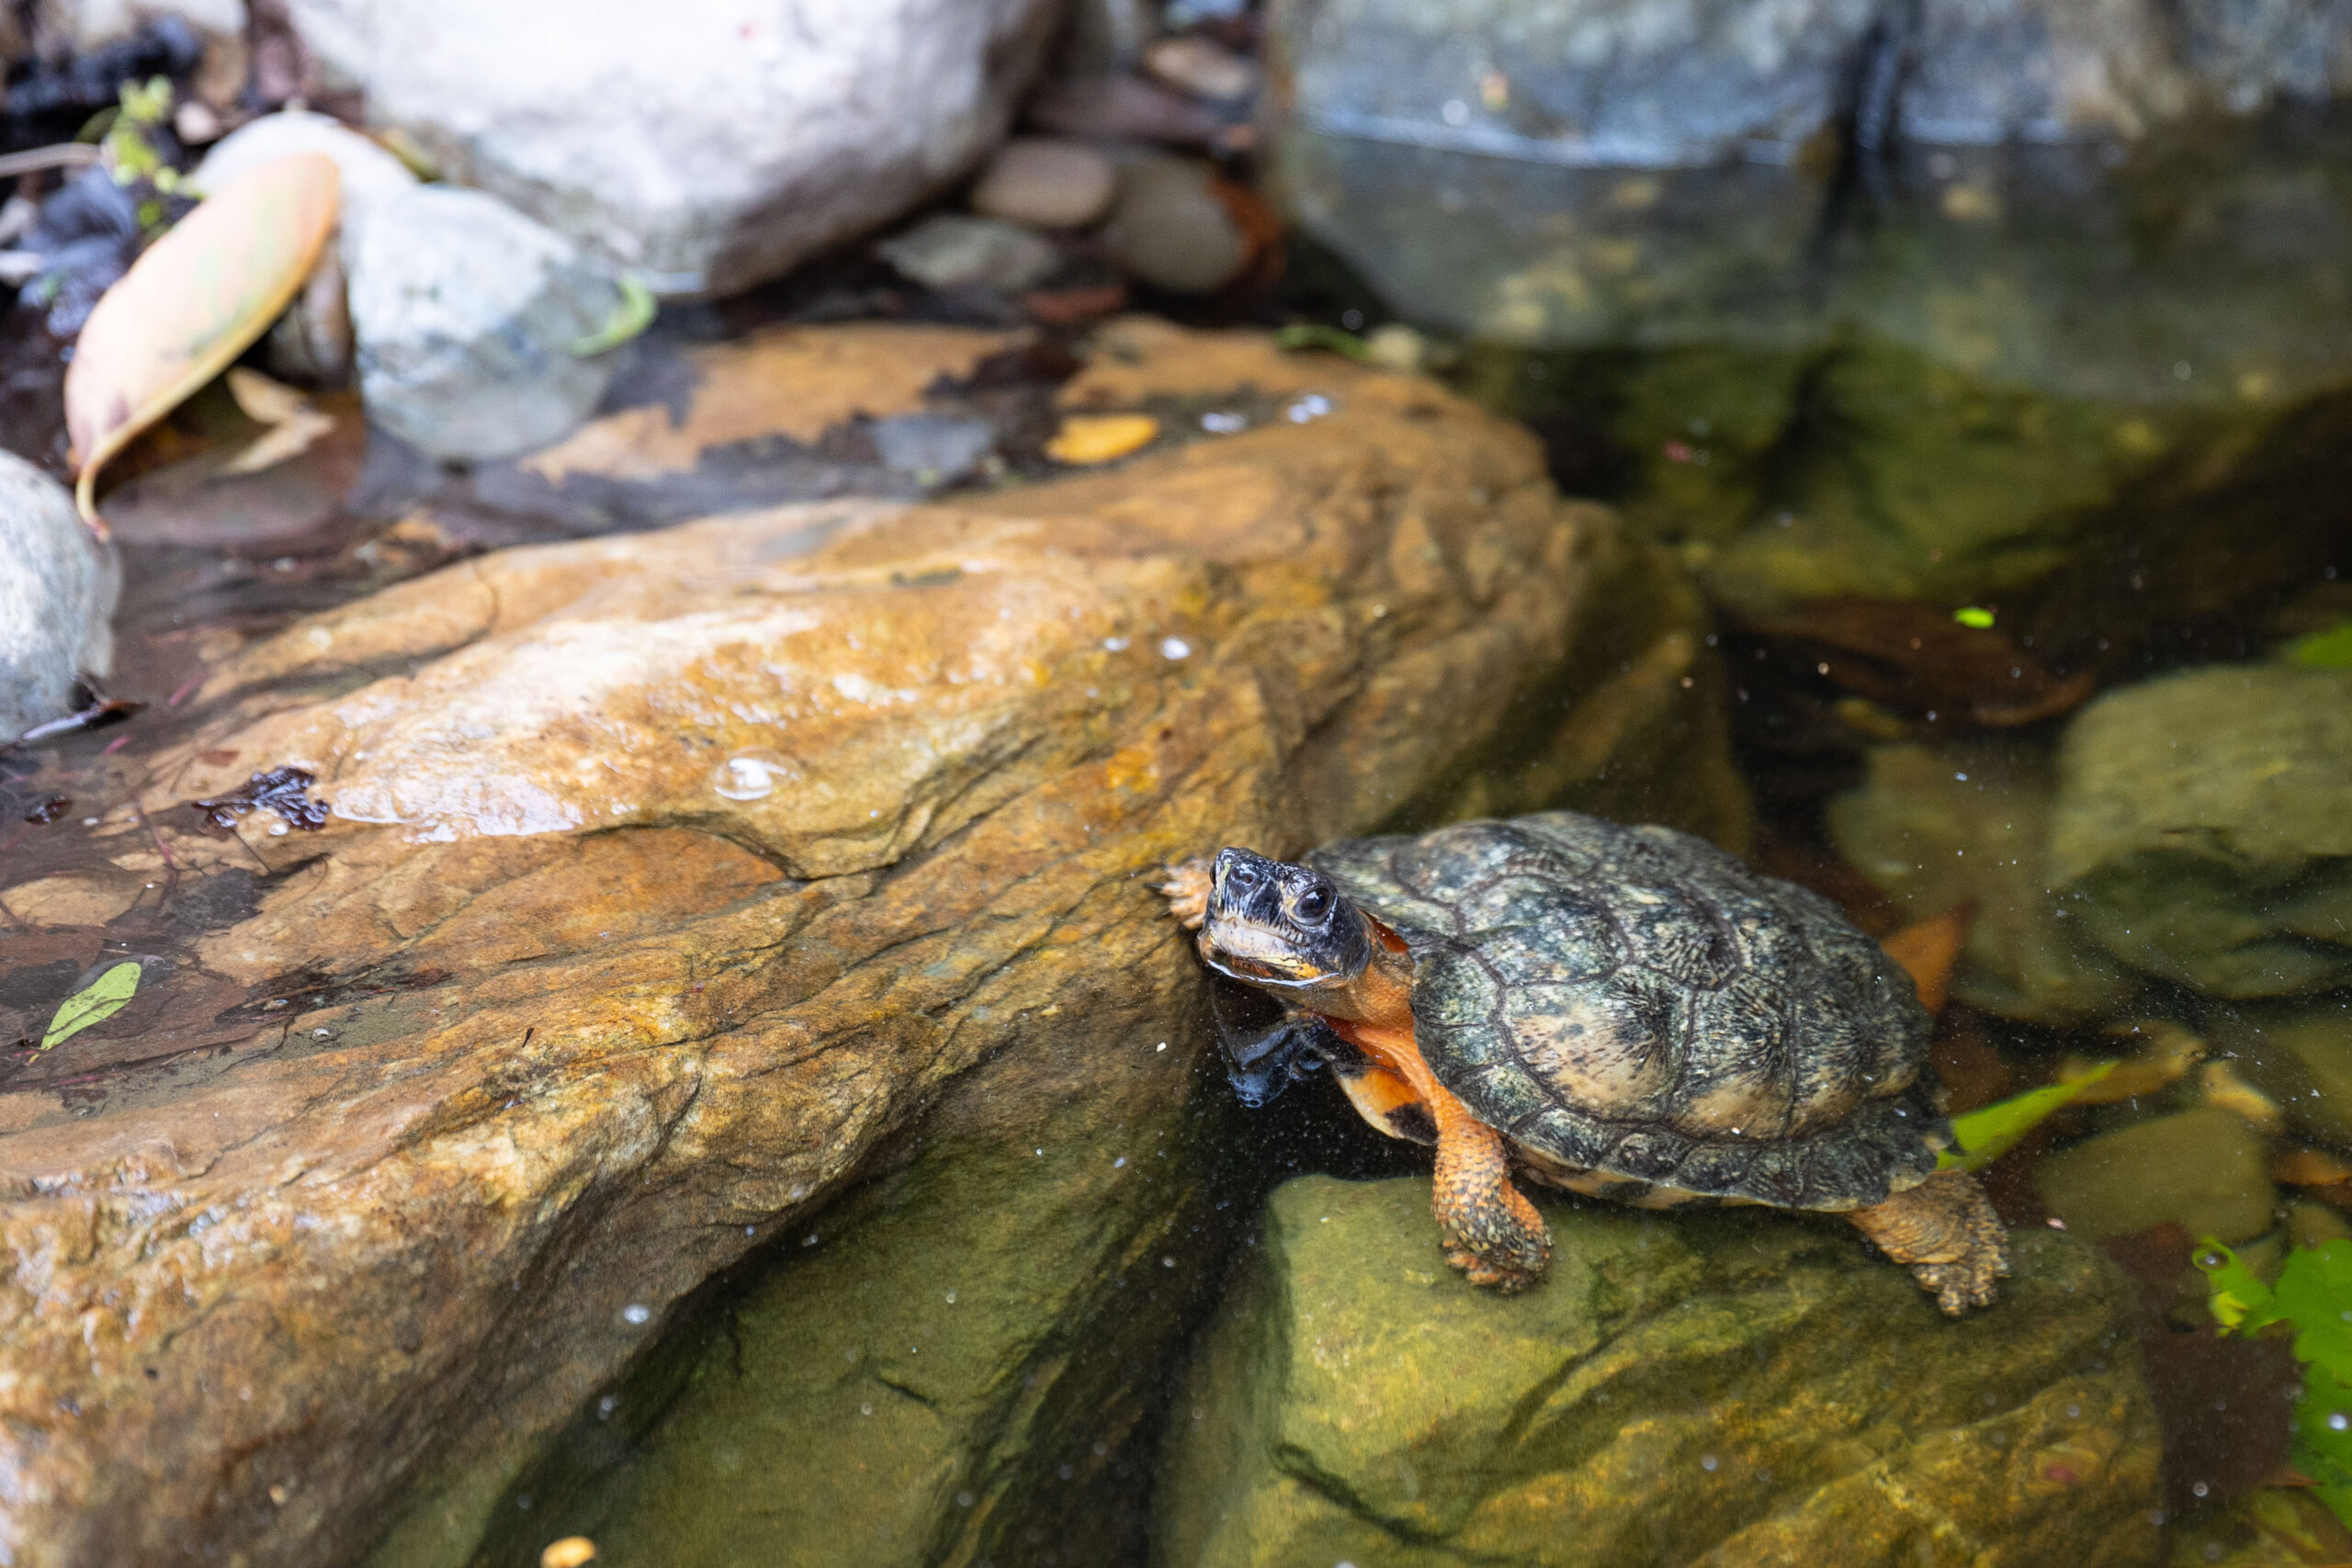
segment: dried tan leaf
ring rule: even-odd
[[[281,313],[311,271],[338,220],[336,165],[323,154],[305,153],[274,161],[244,174],[201,204],[148,249],[99,301],[82,333],[64,383],[65,414],[78,468],[76,501],[85,522],[103,536],[107,529],[94,504],[98,470],[130,441],[231,364]]]

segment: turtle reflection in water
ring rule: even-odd
[[[1244,1052],[1264,1081],[1278,1086],[1304,1052],[1328,1062],[1363,1116],[1384,1133],[1437,1145],[1433,1209],[1448,1260],[1476,1283],[1511,1292],[1538,1280],[1549,1264],[1550,1233],[1511,1176],[1649,1208],[1736,1202],[1843,1213],[1952,1314],[1992,1302],[1995,1278],[2008,1273],[2006,1232],[1973,1178],[1935,1168],[1952,1134],[1926,1048],[1931,1022],[1908,976],[1824,898],[1748,870],[1703,840],[1657,827],[1625,828],[1565,811],[1459,824],[1421,837],[1336,840],[1291,865],[1236,847],[1173,867],[1162,889],[1210,967],[1277,998],[1285,1021]]]

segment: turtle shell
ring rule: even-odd
[[[1334,841],[1306,859],[1405,939],[1415,959],[1413,1006],[1418,1046],[1436,1077],[1478,1117],[1543,1160],[1577,1171],[1704,1197],[1826,1211],[1867,1206],[1924,1179],[1951,1136],[1926,1050],[1931,1024],[1907,974],[1823,897],[1753,872],[1702,840],[1658,827],[1627,828],[1565,811],[1459,824],[1421,836]]]

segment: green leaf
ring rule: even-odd
[[[1957,1151],[1947,1151],[1939,1156],[1939,1169],[1979,1170],[2012,1147],[2036,1124],[2070,1101],[2086,1088],[2103,1079],[2118,1064],[2108,1061],[2078,1078],[2032,1090],[1953,1118]]]
[[[1978,606],[1966,606],[1954,611],[1951,618],[1960,625],[1973,629],[1990,629],[1996,625],[1996,615],[1993,610]]]
[[[108,968],[85,988],[66,999],[58,1009],[40,1043],[40,1050],[48,1050],[74,1034],[107,1020],[120,1010],[135,995],[141,976],[141,965],[136,962],[123,962]]]
[[[2201,1238],[2192,1258],[2193,1264],[2207,1276],[2212,1289],[2208,1304],[2222,1333],[2235,1331],[2245,1336],[2280,1318],[2272,1292],[2229,1247],[2211,1237]]]
[[[659,305],[651,289],[635,274],[623,274],[616,281],[623,297],[610,320],[597,332],[572,343],[570,352],[582,358],[614,348],[642,333],[652,322]]]
[[[2289,646],[2287,655],[2293,662],[2308,666],[2326,668],[2352,668],[2352,620],[2346,620],[2328,629],[2303,637]]]
[[[1319,349],[1335,353],[1354,361],[1363,362],[1368,358],[1370,349],[1363,338],[1337,328],[1315,323],[1295,323],[1279,329],[1275,335],[1278,345],[1291,351]]]
[[[2352,1385],[2324,1366],[2310,1366],[2294,1409],[2294,1439],[2290,1451],[2290,1463],[2315,1483],[2314,1493],[2341,1520],[2352,1525]]]

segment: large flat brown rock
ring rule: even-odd
[[[15,1264],[0,1300],[0,1550],[25,1567],[211,1559],[258,1567],[347,1562],[376,1540],[419,1475],[465,1478],[399,1525],[416,1561],[471,1540],[484,1507],[539,1443],[648,1345],[689,1291],[835,1197],[977,1063],[1089,1064],[1129,1096],[1160,1069],[1103,1051],[1104,1030],[1182,1020],[1197,972],[1145,879],[1160,862],[1234,840],[1281,852],[1391,819],[1572,800],[1739,834],[1694,604],[1598,509],[1559,500],[1531,439],[1427,383],[1137,322],[1110,330],[1069,400],[1182,413],[1246,394],[1259,409],[1318,391],[1333,412],[1162,449],[1115,470],[932,506],[837,502],[483,557],[299,623],[209,671],[194,737],[146,757],[136,805],[106,815],[122,876],[162,875],[218,916],[185,950],[152,956],[140,1004],[0,1079],[0,1236]],[[231,842],[202,835],[183,803],[289,763],[310,769],[334,814],[321,832],[284,833],[255,811]],[[104,936],[33,916],[11,950],[71,976]],[[197,1010],[175,1055],[136,1032]]]

